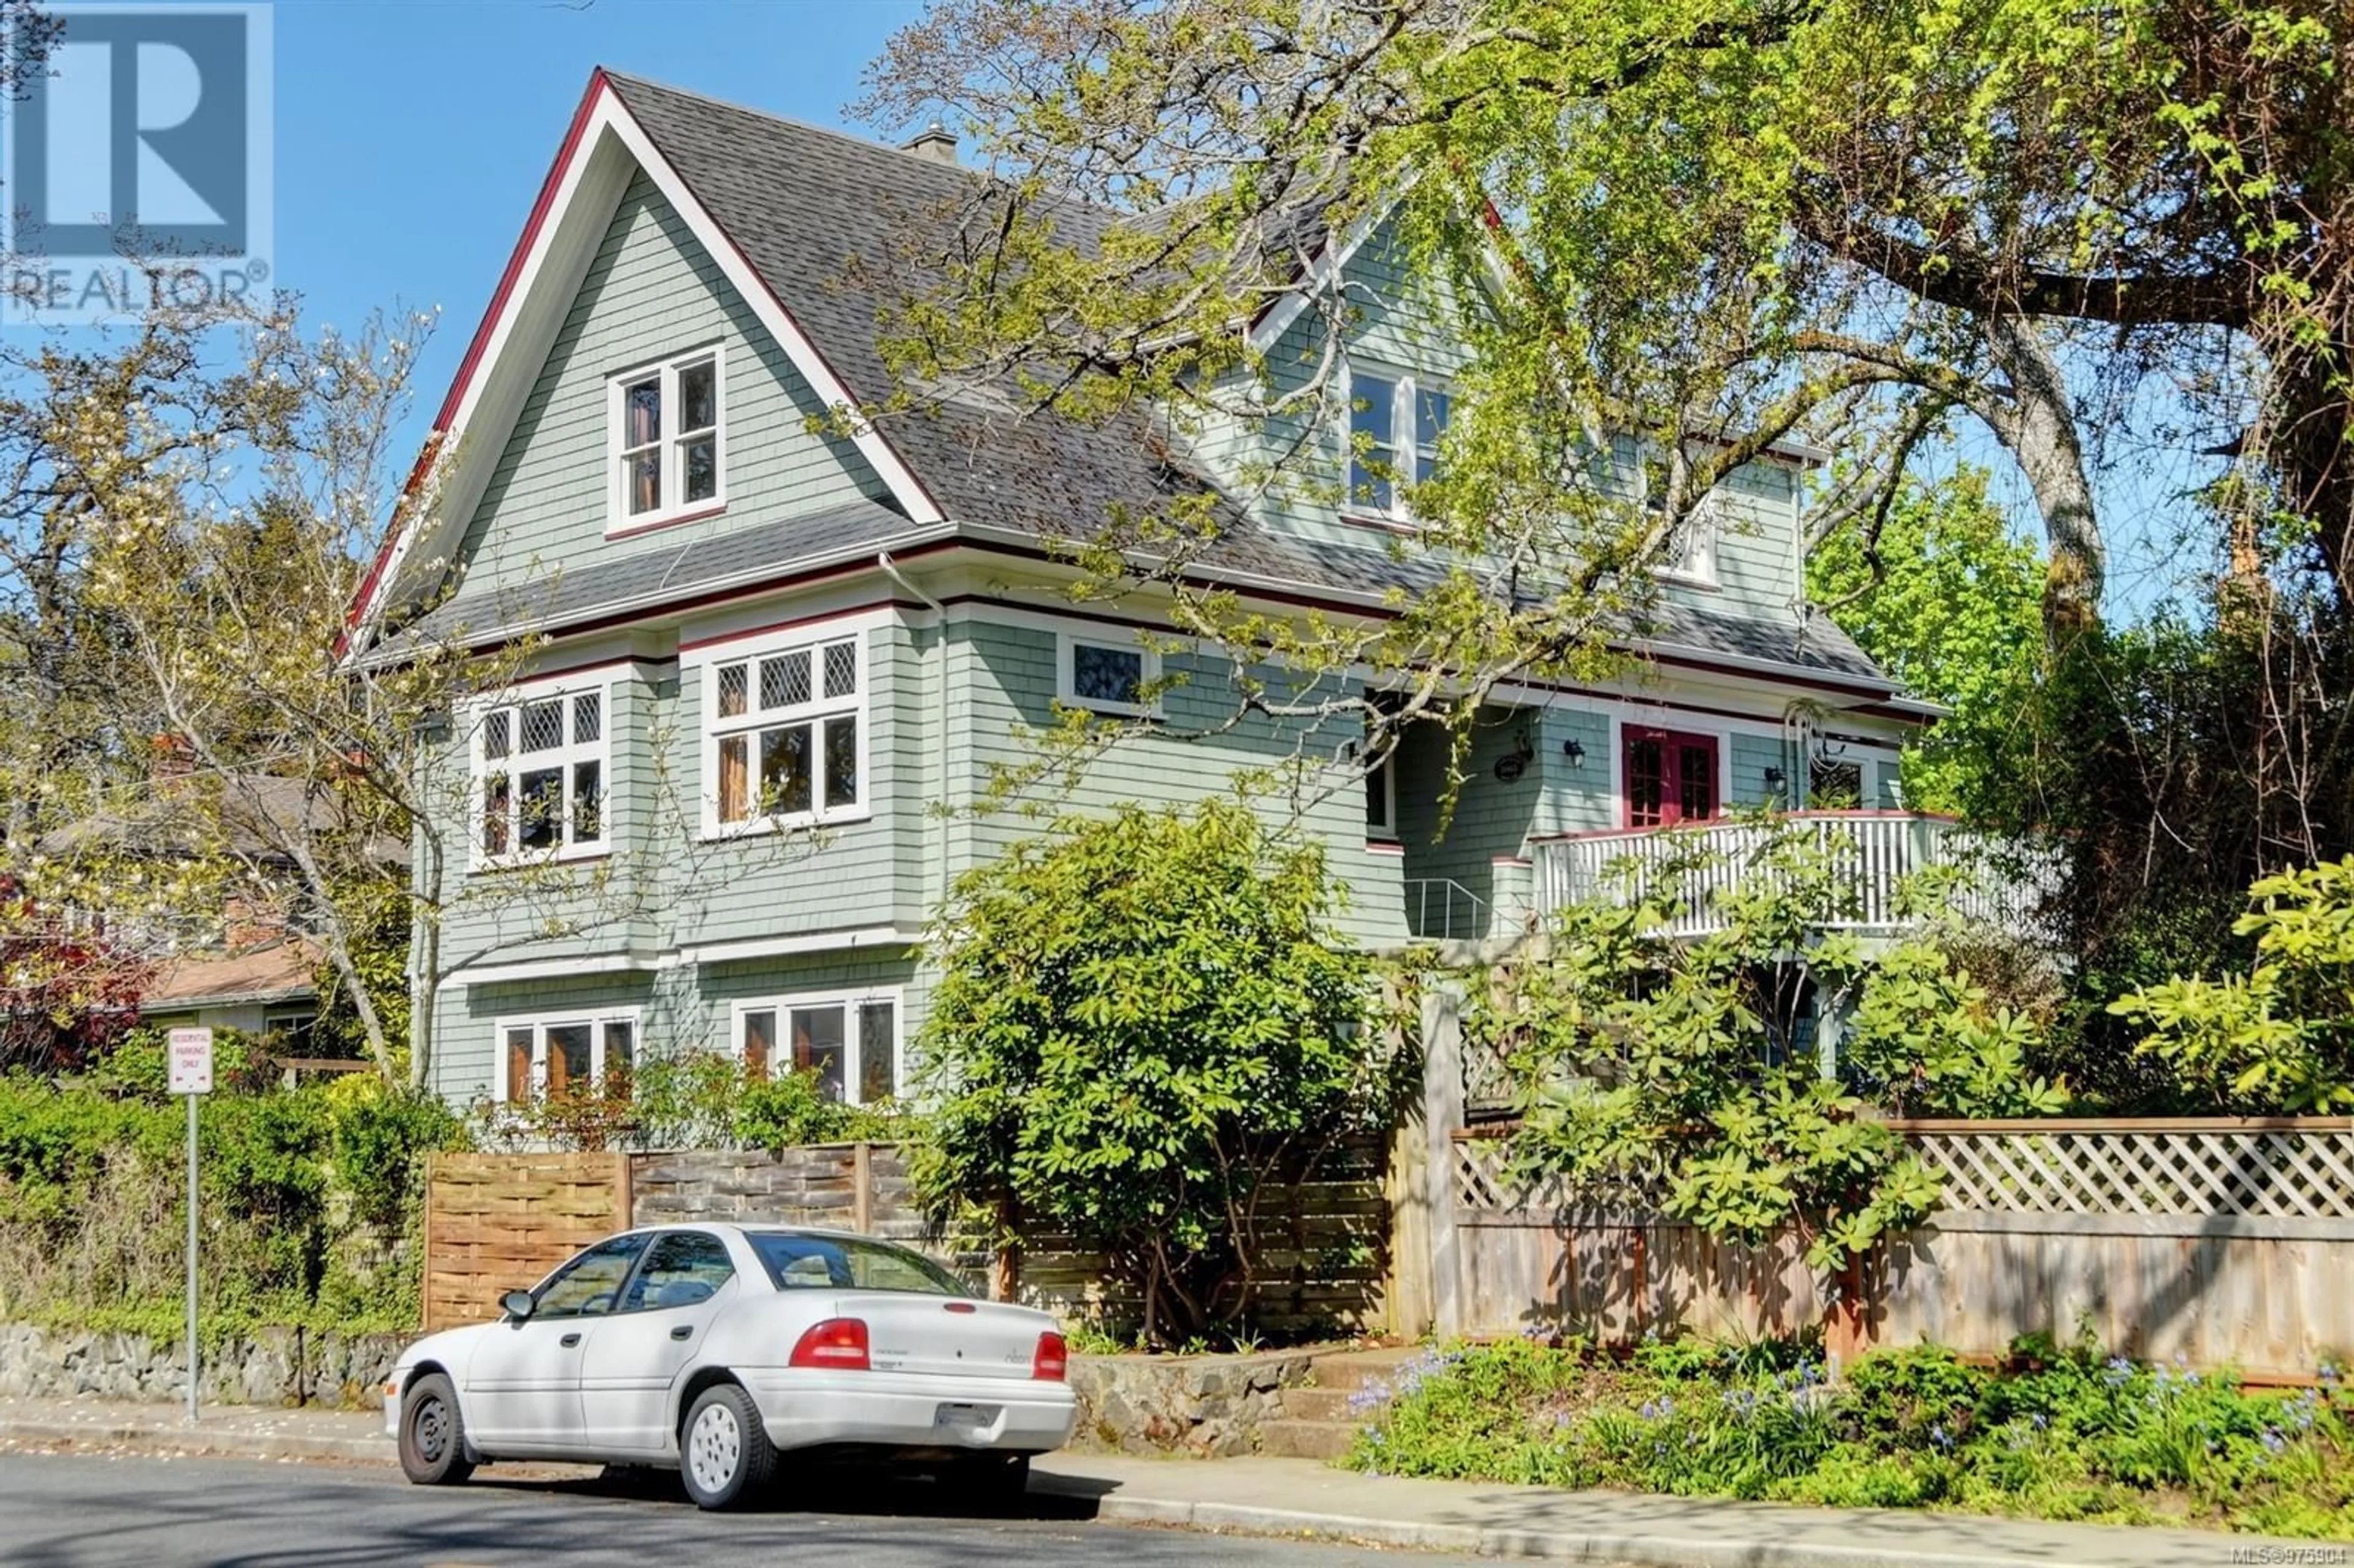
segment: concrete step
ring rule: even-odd
[[[1311,1364],[1311,1376],[1317,1388],[1352,1390],[1389,1382],[1401,1365],[1426,1352],[1417,1346],[1385,1349],[1338,1351],[1314,1356]]]
[[[1350,1451],[1359,1428],[1355,1422],[1287,1418],[1264,1424],[1259,1429],[1260,1452],[1263,1456],[1308,1458],[1330,1462]]]
[[[1369,1414],[1351,1408],[1350,1401],[1360,1397],[1362,1391],[1358,1389],[1315,1386],[1288,1388],[1283,1393],[1283,1420],[1360,1422]]]

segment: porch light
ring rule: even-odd
[[[1563,753],[1571,767],[1582,767],[1585,752],[1582,743],[1576,738],[1573,737],[1564,740],[1563,747]]]
[[[1769,789],[1778,790],[1785,785],[1787,776],[1784,769],[1777,766],[1768,766],[1763,771],[1764,781]]]

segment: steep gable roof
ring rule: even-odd
[[[643,167],[829,405],[870,411],[887,400],[893,385],[882,351],[881,299],[854,280],[907,278],[906,236],[944,223],[981,176],[956,165],[599,68],[436,425],[436,439],[481,450],[496,445],[521,398],[511,374],[504,405],[489,386],[500,355],[545,354],[552,313],[542,302],[535,338],[528,296],[540,288],[565,290],[559,229],[570,222],[572,245],[609,216],[627,167]],[[747,529],[724,548],[666,547],[552,582],[535,613],[513,590],[453,599],[409,631],[513,630],[518,617],[550,629],[621,612],[656,597],[789,576],[851,541],[873,549],[944,534],[1040,540],[1092,538],[1110,516],[1157,512],[1178,490],[1210,490],[1205,481],[1182,471],[1140,415],[1093,424],[966,392],[859,429],[855,439],[891,488],[893,504]],[[1220,500],[1218,537],[1199,558],[1202,569],[1241,585],[1369,609],[1418,574],[1381,549],[1351,547],[1275,531]],[[1793,665],[1886,694],[1895,690],[1854,644],[1819,616],[1808,628],[1665,605],[1622,630],[1630,644]],[[355,608],[355,622],[373,616],[401,576],[410,532],[398,522]],[[1083,244],[1113,215],[1074,205],[1057,218]],[[451,512],[463,508],[469,493],[453,483]],[[407,583],[409,595],[430,598],[431,584]],[[436,452],[419,459],[419,483]]]

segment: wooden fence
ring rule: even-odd
[[[632,1224],[631,1157],[615,1153],[525,1154],[439,1153],[430,1157],[424,1227],[423,1318],[429,1330],[495,1317],[497,1298],[506,1289],[531,1285],[580,1248]]]
[[[947,1253],[1003,1293],[1055,1310],[1120,1325],[1131,1320],[1137,1306],[1108,1275],[1104,1259],[1046,1230],[1025,1230],[1017,1254],[997,1260],[967,1239],[933,1234],[912,1201],[901,1152],[894,1144],[811,1145],[777,1153],[725,1151],[622,1154],[442,1156],[432,1164],[426,1237],[428,1327],[494,1317],[499,1293],[535,1281],[582,1245],[631,1225],[710,1221],[802,1224],[865,1232]],[[1342,1144],[1320,1165],[1314,1181],[1292,1181],[1270,1191],[1261,1206],[1260,1323],[1272,1331],[1364,1331],[1382,1328],[1388,1277],[1388,1204],[1383,1191],[1384,1149],[1369,1142]]]
[[[1921,1227],[1882,1247],[1850,1281],[1819,1276],[1787,1237],[1747,1248],[1628,1205],[1582,1205],[1563,1192],[1522,1191],[1507,1177],[1504,1139],[1479,1129],[1451,1129],[1447,1198],[1454,1228],[1453,1330],[1502,1333],[1543,1321],[1628,1339],[1655,1329],[1746,1336],[1832,1324],[1839,1349],[1935,1341],[1970,1354],[2000,1354],[2018,1335],[2044,1330],[2064,1340],[2086,1324],[2108,1349],[2137,1358],[2236,1367],[2259,1379],[2296,1382],[2354,1346],[2354,1120],[1902,1121],[1893,1125],[1945,1179],[1945,1205]],[[1843,1314],[1842,1291],[1861,1298]]]

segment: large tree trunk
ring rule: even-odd
[[[2055,648],[2098,624],[2107,557],[2064,375],[2031,319],[1999,312],[1985,318],[1987,339],[2010,386],[2009,429],[1997,429],[2010,448],[2031,486],[2045,526],[2050,558],[2042,605],[2047,639]]]

